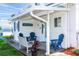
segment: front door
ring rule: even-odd
[[[40,21],[37,21],[36,24],[35,30],[36,29],[35,31],[37,36],[40,41],[47,41],[45,39],[46,35],[45,34],[46,32],[45,23]]]

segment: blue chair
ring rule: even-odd
[[[60,34],[58,39],[55,39],[51,40],[51,47],[55,50],[62,48],[61,44],[62,44],[64,38],[64,34]]]
[[[27,41],[32,41],[36,40],[37,37],[36,36],[34,32],[31,32],[29,37],[27,37]]]

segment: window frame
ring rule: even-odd
[[[61,19],[63,18],[59,17],[55,17],[54,20],[54,27],[61,27],[61,22],[62,20]]]

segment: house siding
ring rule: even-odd
[[[70,11],[55,11],[55,12],[50,14],[50,40],[53,39],[57,39],[59,34],[63,33],[65,36],[64,40],[62,44],[63,48],[74,47],[76,47],[76,42],[77,44],[76,39],[76,27],[75,29],[76,25],[76,21],[75,18],[76,20],[75,16],[76,18],[75,14],[76,10],[75,9],[75,5],[72,5],[72,7],[70,7]],[[44,24],[45,25],[45,23],[43,23],[43,22],[31,17],[27,18],[28,17],[24,17],[20,19],[19,18],[20,24],[20,32],[21,32],[25,35],[23,36],[29,36],[30,31],[31,32],[35,32],[36,34],[36,35],[40,41],[46,41],[45,32],[44,33],[43,35],[42,32],[42,26],[40,25]],[[61,27],[54,27],[54,18],[56,18],[57,17],[61,17]],[[33,23],[33,26],[32,27],[28,26],[30,27],[26,26],[22,26],[22,23]],[[14,35],[15,35],[15,40],[16,38],[16,37],[19,35],[15,33],[20,33],[18,31],[15,31]],[[41,17],[46,20],[47,20],[47,16],[45,15],[43,16],[39,16]],[[45,31],[45,29],[43,30]]]

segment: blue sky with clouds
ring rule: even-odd
[[[23,8],[28,6],[30,4],[28,3],[0,3],[0,19],[6,20],[10,18],[11,15],[15,13],[18,14],[16,13],[22,12]]]
[[[22,12],[23,11],[23,7],[24,9],[26,6],[26,8],[30,5],[32,4],[30,3],[0,3],[0,19],[1,19],[5,20],[10,19],[12,14],[17,14]],[[64,4],[60,3],[58,4],[52,3],[51,7],[52,6],[60,6],[58,5],[62,6]],[[46,4],[47,4],[47,3],[46,2]]]

